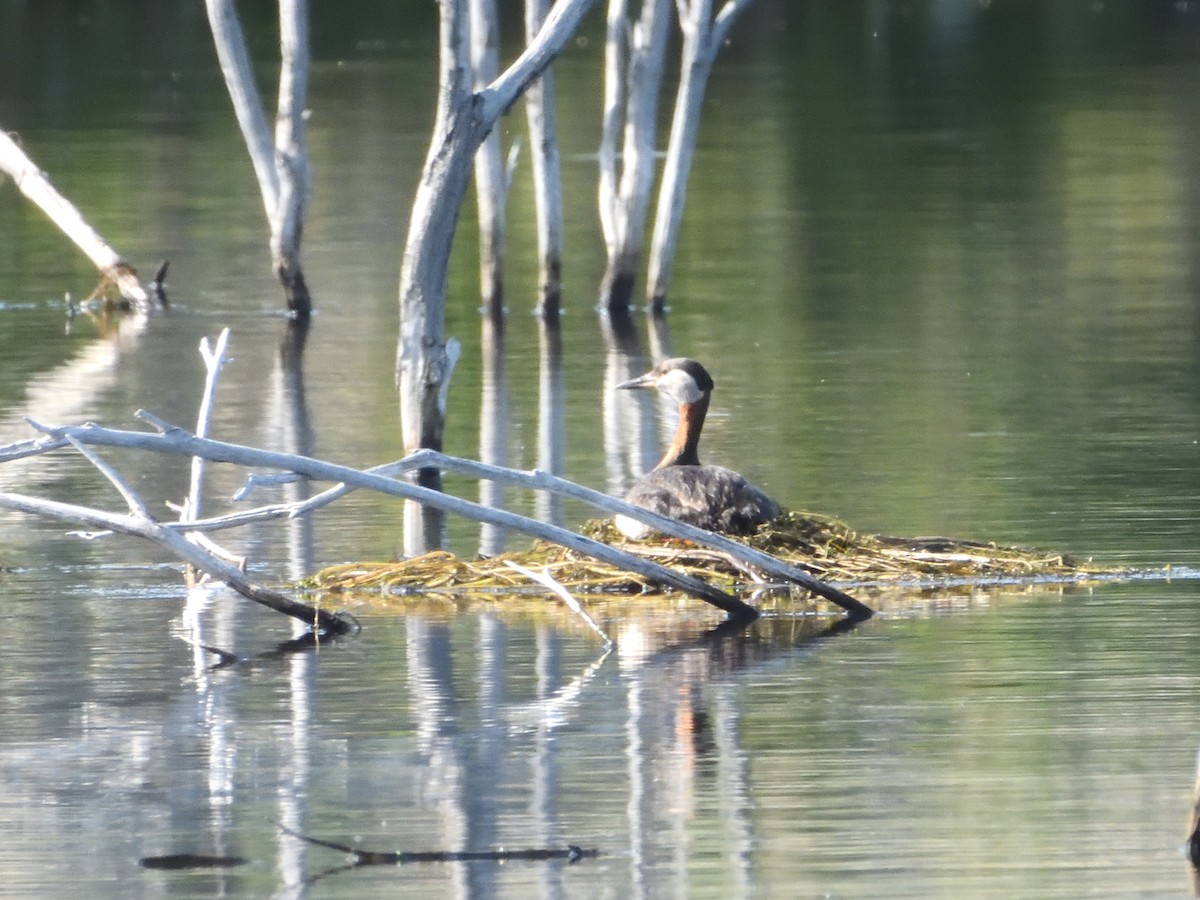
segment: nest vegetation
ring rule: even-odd
[[[1059,553],[942,537],[903,538],[859,533],[836,519],[801,512],[787,512],[740,541],[803,569],[824,581],[852,585],[998,583],[1020,580],[1069,580],[1112,574],[1119,571]],[[531,587],[528,579],[505,563],[510,560],[523,566],[547,570],[549,575],[572,592],[612,595],[658,592],[661,588],[640,576],[551,543],[537,542],[528,549],[483,558],[463,559],[443,550],[400,561],[347,563],[324,568],[304,583],[318,590],[374,590],[399,593],[454,592],[520,592]],[[665,536],[635,542],[623,538],[609,520],[588,522],[583,531],[588,536],[732,590],[760,587],[773,581],[729,554]]]

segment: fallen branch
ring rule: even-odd
[[[114,285],[124,299],[140,312],[149,312],[152,306],[147,293],[141,284],[134,269],[123,260],[86,221],[75,206],[56,190],[45,173],[40,170],[10,135],[0,130],[0,170],[9,174],[20,191],[43,211],[59,229],[83,251],[102,273],[105,282]]]
[[[337,482],[411,500],[483,523],[504,527],[556,543],[704,600],[738,619],[754,619],[758,614],[755,608],[700,579],[675,572],[666,567],[570,531],[393,478],[374,474],[304,456],[280,453],[198,437],[181,428],[170,425],[141,410],[138,417],[159,427],[159,433],[122,431],[91,424],[54,428],[31,423],[46,435],[42,440],[0,447],[0,462],[45,452],[72,444],[131,448],[182,456],[201,456],[210,461],[288,470],[317,480]],[[199,523],[188,523],[177,527],[198,531]],[[155,523],[157,527],[174,534],[173,528]],[[131,523],[122,522],[127,534]]]
[[[575,550],[699,598],[735,616],[750,619],[758,614],[751,606],[697,578],[683,575],[647,559],[563,529],[383,475],[436,467],[479,478],[495,479],[529,488],[555,492],[577,499],[610,513],[628,515],[668,535],[719,550],[762,571],[798,585],[838,605],[855,619],[867,619],[874,611],[841,590],[784,561],[730,539],[629,505],[620,500],[541,471],[524,472],[454,457],[431,450],[421,450],[395,462],[365,472],[308,457],[285,454],[196,437],[184,429],[167,424],[142,410],[137,416],[161,429],[158,433],[121,431],[90,424],[57,429],[34,425],[48,437],[0,447],[0,462],[45,452],[67,445],[71,438],[83,444],[128,447],[256,467],[281,469],[313,479],[341,482],[334,487],[300,504],[280,504],[210,520],[199,520],[186,526],[189,531],[217,530],[262,520],[300,515],[333,501],[355,486],[416,501],[479,521],[519,531]]]
[[[297,619],[324,633],[344,634],[353,630],[353,624],[339,615],[298,602],[284,594],[251,581],[237,568],[190,542],[173,528],[156,521],[142,510],[123,515],[10,492],[0,492],[0,508],[54,518],[75,523],[86,527],[141,537],[166,548],[181,560],[213,576],[246,598],[276,611]]]

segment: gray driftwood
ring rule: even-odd
[[[126,514],[112,513],[71,504],[9,492],[0,492],[0,507],[41,516],[55,518],[89,528],[142,537],[167,549],[178,558],[224,582],[241,595],[266,607],[304,622],[320,632],[339,634],[352,630],[350,622],[336,614],[301,603],[280,592],[255,583],[238,568],[188,540],[173,524],[158,522],[113,469],[82,443],[69,438],[64,438],[103,472],[126,499],[129,509]]]
[[[846,593],[781,560],[725,538],[628,505],[622,501],[541,471],[522,472],[452,457],[433,451],[421,451],[386,467],[364,471],[315,459],[197,437],[184,429],[168,425],[141,411],[138,416],[158,426],[158,433],[115,430],[91,424],[58,428],[39,426],[45,437],[0,448],[0,462],[32,455],[75,444],[132,448],[254,467],[280,470],[339,484],[299,505],[282,504],[215,519],[163,524],[164,528],[199,532],[222,529],[259,520],[305,514],[331,501],[351,488],[363,488],[416,501],[481,522],[497,525],[559,544],[697,597],[739,618],[757,615],[751,606],[695,577],[682,575],[649,560],[567,530],[410,483],[388,475],[415,469],[440,468],[479,478],[500,479],[529,488],[552,491],[576,498],[606,511],[636,518],[667,534],[717,549],[762,571],[801,586],[841,607],[854,619],[870,617],[874,611]],[[0,494],[0,506],[8,505],[12,496]]]

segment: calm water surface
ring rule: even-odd
[[[309,652],[286,652],[290,626],[218,590],[187,591],[171,561],[130,540],[69,540],[61,524],[0,516],[0,756],[0,895],[365,896],[439,892],[463,896],[1184,896],[1193,890],[1181,847],[1200,731],[1195,652],[1199,631],[1200,318],[1198,308],[1200,18],[1193,4],[942,4],[764,3],[747,16],[713,77],[665,334],[638,327],[623,353],[591,310],[603,262],[594,215],[598,23],[560,61],[568,225],[567,316],[557,337],[533,320],[532,224],[527,167],[517,168],[511,205],[510,320],[501,339],[480,326],[470,210],[457,246],[447,324],[465,348],[450,394],[449,452],[556,468],[577,481],[619,492],[655,454],[670,421],[605,389],[662,350],[704,359],[718,382],[703,452],[745,472],[790,505],[840,516],[863,530],[963,536],[1034,544],[1182,575],[1121,585],[875,596],[885,615],[841,634],[830,617],[774,615],[739,635],[710,634],[717,621],[692,602],[670,611],[599,610],[620,647],[606,656],[591,633],[560,617],[360,606],[362,635]],[[282,365],[287,328],[267,269],[263,217],[198,9],[156,5],[152,40],[110,16],[0,4],[0,102],[0,120],[115,244],[145,270],[170,257],[172,312],[115,329],[64,315],[63,293],[87,294],[94,276],[7,184],[0,198],[0,442],[28,437],[24,419],[130,425],[139,406],[184,424],[194,419],[202,374],[196,343],[230,326],[233,358],[222,373],[215,436],[367,466],[401,454],[392,372],[399,246],[431,119],[432,11],[384,13],[365,2],[316,27],[312,138],[318,185],[304,250],[319,309],[298,374]],[[305,525],[263,527],[232,540],[261,579],[287,579],[343,559],[392,557],[406,547],[402,510],[380,498],[352,497]],[[278,826],[379,850],[582,845],[603,853],[579,864],[435,865],[341,871],[345,857],[287,837]],[[120,500],[83,460],[65,455],[0,467],[1,487],[118,508]],[[110,454],[154,505],[182,497],[188,474],[174,460]],[[229,872],[148,873],[138,858],[179,852],[238,855],[251,862]],[[445,541],[460,554],[523,541],[450,521]],[[588,513],[508,492],[506,504],[574,526]],[[225,509],[243,473],[213,467],[207,508]],[[248,23],[270,80],[270,18]],[[222,669],[186,640],[226,648],[242,661]],[[477,498],[478,486],[451,480],[449,490]]]

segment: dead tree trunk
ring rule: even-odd
[[[683,35],[681,70],[668,149],[658,199],[647,281],[647,297],[652,313],[659,314],[663,311],[685,202],[686,188],[697,138],[701,109],[712,65],[734,21],[754,0],[728,0],[713,20],[711,12],[713,0],[677,0],[680,25]]]
[[[494,128],[484,139],[475,156],[474,170],[478,212],[481,296],[484,309],[493,317],[503,315],[505,252],[505,217],[507,188],[504,162],[499,133]],[[495,0],[469,0],[470,58],[474,90],[481,91],[499,75],[499,26]]]
[[[601,306],[611,310],[627,310],[642,256],[646,217],[653,183],[658,104],[670,13],[670,0],[643,0],[638,20],[631,24],[627,16],[627,0],[610,0],[606,36],[606,83],[604,118],[600,152],[600,217],[605,237],[608,261],[601,289]],[[618,175],[617,135],[623,132],[622,149]]]
[[[299,257],[304,221],[312,191],[311,170],[308,153],[306,127],[306,104],[309,56],[307,0],[280,0],[281,63],[275,133],[275,165],[279,186],[277,206],[271,219],[271,254],[276,274],[284,288],[289,311],[299,318],[307,318],[311,312],[311,298],[303,274]]]
[[[55,189],[44,172],[39,169],[9,134],[0,130],[0,171],[9,175],[19,190],[42,210],[66,236],[72,240],[95,264],[104,278],[116,287],[124,299],[136,309],[145,312],[151,308],[149,297],[139,280],[134,269],[123,260],[84,219],[76,207]]]
[[[401,325],[397,358],[397,373],[403,438],[406,449],[442,447],[445,410],[444,398],[453,365],[444,334],[445,297],[451,246],[459,211],[470,178],[472,161],[479,146],[498,120],[561,50],[595,0],[558,0],[536,38],[515,62],[486,89],[472,93],[468,79],[466,0],[441,0],[439,105],[431,145],[415,198],[402,263],[399,296]]]
[[[255,172],[269,226],[272,267],[283,286],[288,309],[295,316],[303,318],[311,314],[311,300],[299,260],[304,217],[311,192],[311,179],[304,119],[309,57],[307,15],[307,0],[280,0],[281,67],[275,133],[272,137],[254,79],[246,43],[232,0],[205,0],[220,65]]]
[[[440,0],[439,67],[439,99],[431,144],[414,201],[401,270],[400,287],[400,333],[397,372],[403,440],[407,451],[423,448],[441,449],[445,410],[445,396],[458,354],[449,351],[444,335],[445,301],[449,257],[459,209],[471,175],[470,163],[484,136],[474,124],[468,45],[468,21],[464,0]]]
[[[537,312],[544,321],[553,322],[560,316],[563,242],[563,218],[560,159],[557,138],[556,107],[553,74],[548,68],[526,91],[526,106],[537,218],[539,274]],[[541,28],[550,7],[550,0],[526,0],[525,13],[526,43],[532,43]]]

